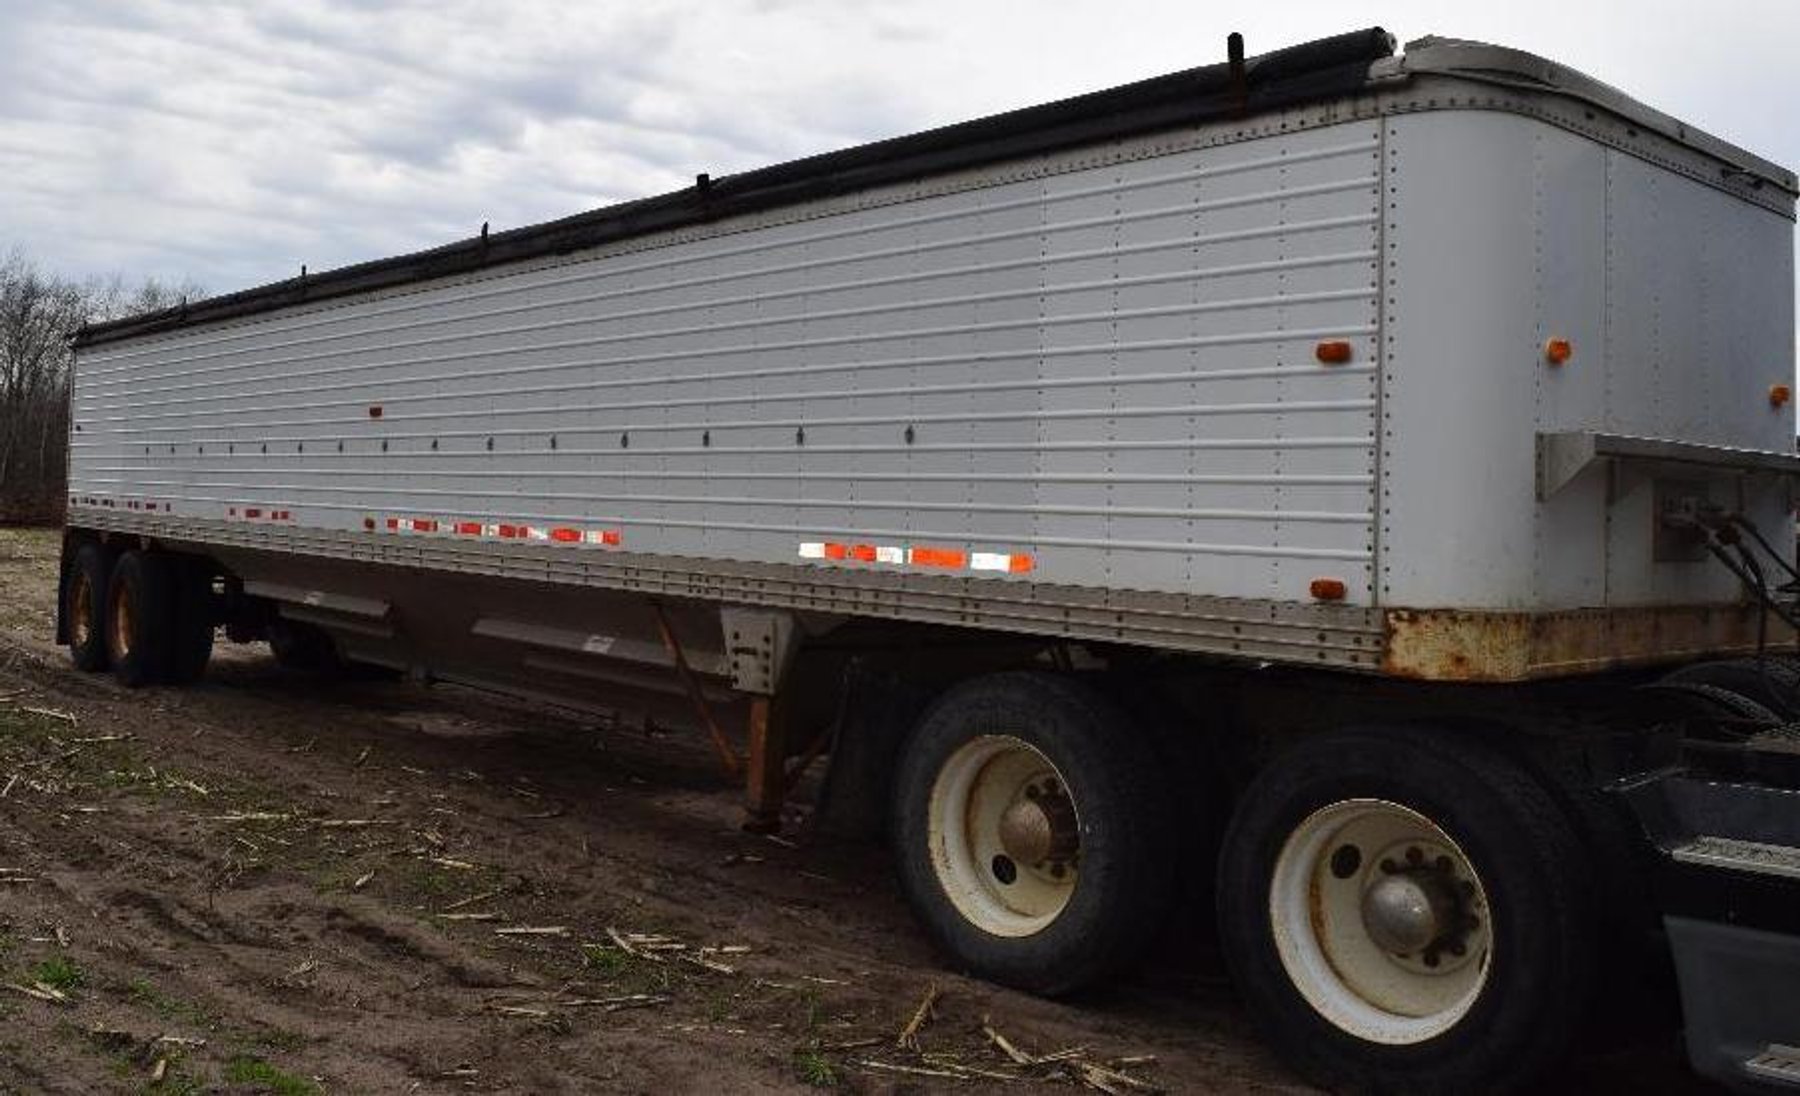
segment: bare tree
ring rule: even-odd
[[[194,286],[171,286],[151,279],[129,289],[119,277],[73,281],[48,274],[16,249],[0,260],[0,521],[44,521],[60,515],[66,480],[66,442],[69,424],[70,337],[85,323],[160,310],[200,294]]]

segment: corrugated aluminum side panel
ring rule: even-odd
[[[631,552],[749,562],[798,562],[801,544],[837,541],[1033,557],[1030,579],[1065,584],[1302,601],[1315,575],[1344,578],[1354,604],[1370,602],[1376,394],[1379,125],[1365,120],[1213,147],[1133,142],[834,203],[780,223],[766,217],[546,262],[83,351],[77,373],[71,495],[206,520],[280,520],[299,528],[353,531],[399,516],[443,523],[425,535],[452,536],[455,522],[508,523],[614,531]],[[1350,340],[1353,361],[1328,368],[1313,357],[1320,339]],[[905,569],[907,564],[822,561],[816,565]]]

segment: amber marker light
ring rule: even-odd
[[[1347,341],[1333,340],[1316,343],[1315,352],[1316,359],[1323,364],[1334,365],[1347,363],[1352,359],[1353,351],[1351,343]]]
[[[1310,592],[1313,599],[1330,601],[1343,600],[1348,590],[1343,580],[1334,578],[1314,578],[1310,584]]]
[[[1790,386],[1786,384],[1777,384],[1770,386],[1768,392],[1768,397],[1771,407],[1779,409],[1788,404],[1792,397],[1792,391]]]
[[[1573,349],[1571,341],[1561,338],[1551,338],[1546,341],[1544,348],[1544,358],[1551,366],[1560,366],[1567,362],[1572,356]]]

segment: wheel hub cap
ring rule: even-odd
[[[1001,816],[999,824],[1000,843],[1009,857],[1026,865],[1065,861],[1072,856],[1078,841],[1074,811],[1067,798],[1056,791],[1041,789],[1034,785],[1027,788],[1024,797],[1011,804]]]
[[[1395,874],[1381,877],[1363,895],[1361,910],[1363,925],[1370,936],[1383,950],[1404,955],[1425,949],[1459,923],[1456,900],[1448,887],[1434,877],[1411,874]]]

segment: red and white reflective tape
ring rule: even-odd
[[[363,518],[364,530],[416,535],[528,541],[559,544],[616,547],[622,545],[622,531],[615,529],[586,528],[570,526],[549,526],[503,522],[482,522],[426,517],[394,515],[378,519],[372,516]]]
[[[872,563],[957,571],[966,570],[1008,573],[1026,573],[1035,569],[1035,558],[1027,553],[969,552],[961,549],[929,546],[898,546],[835,542],[802,542],[799,546],[799,558],[832,562]]]

